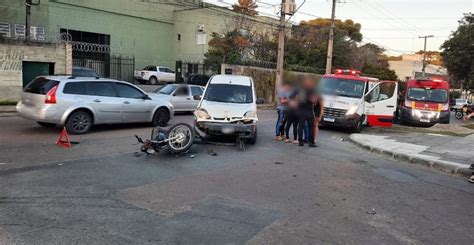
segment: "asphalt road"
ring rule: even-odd
[[[231,146],[194,145],[188,154],[178,157],[163,152],[155,156],[134,157],[133,153],[139,148],[134,143],[134,134],[146,137],[151,129],[149,125],[98,126],[88,135],[71,137],[80,143],[67,150],[54,145],[60,129],[46,129],[17,117],[0,117],[0,244],[103,244],[142,243],[157,244],[329,244],[418,244],[473,244],[474,186],[466,181],[420,166],[397,162],[361,150],[346,140],[348,133],[332,130],[322,130],[318,148],[300,147],[273,140],[274,111],[260,111],[259,138],[257,145],[248,147],[244,153]],[[191,115],[178,115],[172,122],[191,121]],[[219,155],[213,157],[207,153],[211,149]]]

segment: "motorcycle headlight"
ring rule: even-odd
[[[358,109],[359,105],[353,105],[353,107],[352,105],[346,113],[346,115],[351,115],[356,113]]]
[[[198,120],[199,119],[203,120],[206,119],[210,119],[210,115],[208,114],[206,110],[202,109],[199,109],[195,111],[194,114]]]

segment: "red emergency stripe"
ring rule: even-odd
[[[434,111],[439,111],[442,106],[440,103],[424,102],[417,101],[413,101],[414,106],[412,107],[415,109],[427,110]]]

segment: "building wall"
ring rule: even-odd
[[[57,39],[61,28],[105,34],[110,35],[111,54],[135,57],[137,69],[151,64],[173,66],[175,61],[173,7],[168,5],[153,3],[149,3],[139,0],[42,0],[40,5],[32,6],[31,26],[41,26],[45,28],[46,40],[53,41]],[[1,0],[0,5],[0,22],[11,23],[13,29],[15,24],[25,24],[25,7],[22,0]]]
[[[22,62],[26,61],[43,62],[54,63],[54,73],[61,74],[71,73],[71,64],[67,62],[71,60],[70,46],[67,49],[65,44],[53,44],[30,42],[26,42],[10,40],[0,40],[0,101],[14,101],[19,99],[22,88]]]
[[[253,17],[248,16],[244,17],[242,15],[227,9],[206,6],[205,8],[188,10],[184,11],[177,10],[175,14],[175,30],[176,34],[173,39],[176,44],[176,58],[181,61],[193,63],[201,63],[204,59],[204,55],[208,50],[208,43],[211,39],[212,32],[223,34],[235,28],[240,28],[253,33],[257,32],[261,34],[265,34],[269,35],[276,30],[278,24],[278,20],[266,17],[259,16]],[[197,44],[197,37],[198,33],[204,33],[206,36],[206,42],[203,44]],[[204,28],[202,32],[198,31],[198,25],[203,25]],[[178,35],[180,35],[180,41],[178,41]],[[270,24],[263,24],[265,23],[272,23]]]
[[[422,61],[407,60],[400,61],[389,61],[389,68],[395,71],[399,79],[404,80],[408,77],[409,78],[415,78],[416,74],[421,73],[423,65]],[[442,77],[447,78],[447,72],[446,68],[439,66],[428,64],[425,69],[425,71],[428,77]]]
[[[106,34],[110,35],[110,39],[111,53],[123,55],[131,57],[135,57],[136,68],[142,68],[150,64],[169,66],[173,66],[175,61],[174,42],[173,8],[167,5],[152,3],[148,3],[138,0],[103,0],[99,1],[93,0],[50,0],[46,3],[49,5],[50,25],[50,29],[52,33],[57,32],[62,28],[91,32]]]

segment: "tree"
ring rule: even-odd
[[[350,19],[347,19],[344,21],[337,19],[335,21],[335,30],[342,32],[353,41],[358,42],[362,41],[362,35],[360,31],[362,26],[358,23],[354,23],[354,21]],[[315,27],[321,29],[326,28],[324,29],[329,29],[331,24],[331,19],[325,18],[319,18],[315,19],[306,21],[302,21],[299,26],[310,26]]]
[[[443,66],[441,55],[441,53],[437,51],[426,51],[426,59],[428,64],[431,64],[439,66]],[[419,50],[421,51],[416,52],[416,54],[421,55],[425,54],[423,50]]]
[[[211,39],[209,42],[209,47],[208,51],[205,55],[205,59],[204,64],[206,68],[219,73],[220,69],[222,63],[237,63],[241,61],[243,56],[243,51],[248,47],[249,43],[248,39],[242,35],[238,30],[232,30],[222,35],[215,32],[211,34]]]
[[[232,6],[234,11],[237,12],[248,15],[253,16],[257,15],[257,13],[256,9],[258,6],[255,0],[238,0],[238,3]]]
[[[450,38],[443,43],[441,47],[442,51],[441,54],[444,64],[452,76],[456,80],[464,80],[463,84],[465,88],[474,89],[474,17],[474,13],[468,13],[459,21],[459,25],[456,31],[452,33]]]

